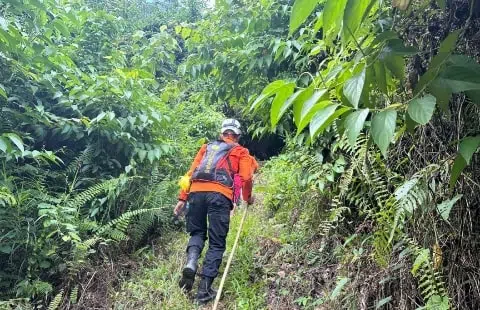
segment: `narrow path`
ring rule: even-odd
[[[187,234],[182,232],[171,232],[164,238],[165,242],[162,246],[167,249],[166,254],[156,257],[152,255],[138,271],[129,279],[122,284],[120,289],[111,295],[113,309],[161,309],[170,310],[203,309],[192,304],[193,294],[184,294],[178,287],[178,281],[180,277],[184,259],[184,252],[188,239]],[[239,244],[224,288],[222,301],[219,309],[266,309],[267,294],[266,283],[256,263],[255,257],[261,250],[262,243],[261,239],[265,238],[272,230],[264,214],[264,210],[258,206],[252,206],[246,219]],[[243,210],[238,210],[232,218],[227,243],[227,248],[221,268],[222,272],[234,241],[241,218]],[[215,280],[214,287],[218,287],[221,275]],[[211,309],[213,303],[202,308]]]

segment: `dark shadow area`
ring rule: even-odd
[[[240,144],[249,149],[251,155],[255,156],[259,161],[267,160],[272,157],[280,154],[283,149],[285,145],[285,141],[281,136],[272,134],[271,135],[267,135],[261,138],[253,138],[248,134],[241,137]]]

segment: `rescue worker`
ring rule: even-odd
[[[242,197],[249,204],[253,204],[252,189],[252,174],[251,161],[248,150],[238,144],[241,133],[240,123],[234,119],[227,119],[222,122],[221,135],[218,140],[202,146],[195,158],[187,175],[192,179],[188,194],[185,190],[180,191],[179,200],[174,211],[175,215],[179,215],[188,199],[189,207],[186,217],[187,225],[187,231],[191,236],[186,250],[187,260],[183,270],[179,286],[187,291],[192,289],[197,271],[198,261],[204,247],[208,231],[209,246],[204,259],[200,282],[196,296],[197,302],[203,304],[215,298],[217,292],[211,288],[212,282],[217,276],[226,246],[226,238],[229,230],[230,212],[233,206],[233,180],[237,173],[242,181]]]

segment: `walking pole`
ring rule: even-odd
[[[217,309],[220,299],[222,291],[228,272],[230,266],[237,247],[239,242],[240,236],[247,213],[248,208],[248,204],[246,204],[245,210],[239,226],[234,244],[231,252],[228,259],[220,284],[212,310],[217,310]]]

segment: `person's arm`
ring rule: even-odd
[[[193,162],[188,172],[187,173],[188,176],[191,176],[196,168],[200,163],[206,151],[206,144],[204,144],[199,151],[195,157]],[[182,190],[181,189],[178,198],[178,202],[174,210],[174,214],[178,216],[179,213],[183,208],[185,204],[188,199],[188,192]]]
[[[248,150],[244,148],[240,154],[239,165],[239,174],[242,180],[242,196],[243,200],[250,204],[253,203],[252,194],[252,190],[253,184],[252,179],[253,175],[252,170],[251,161]]]

